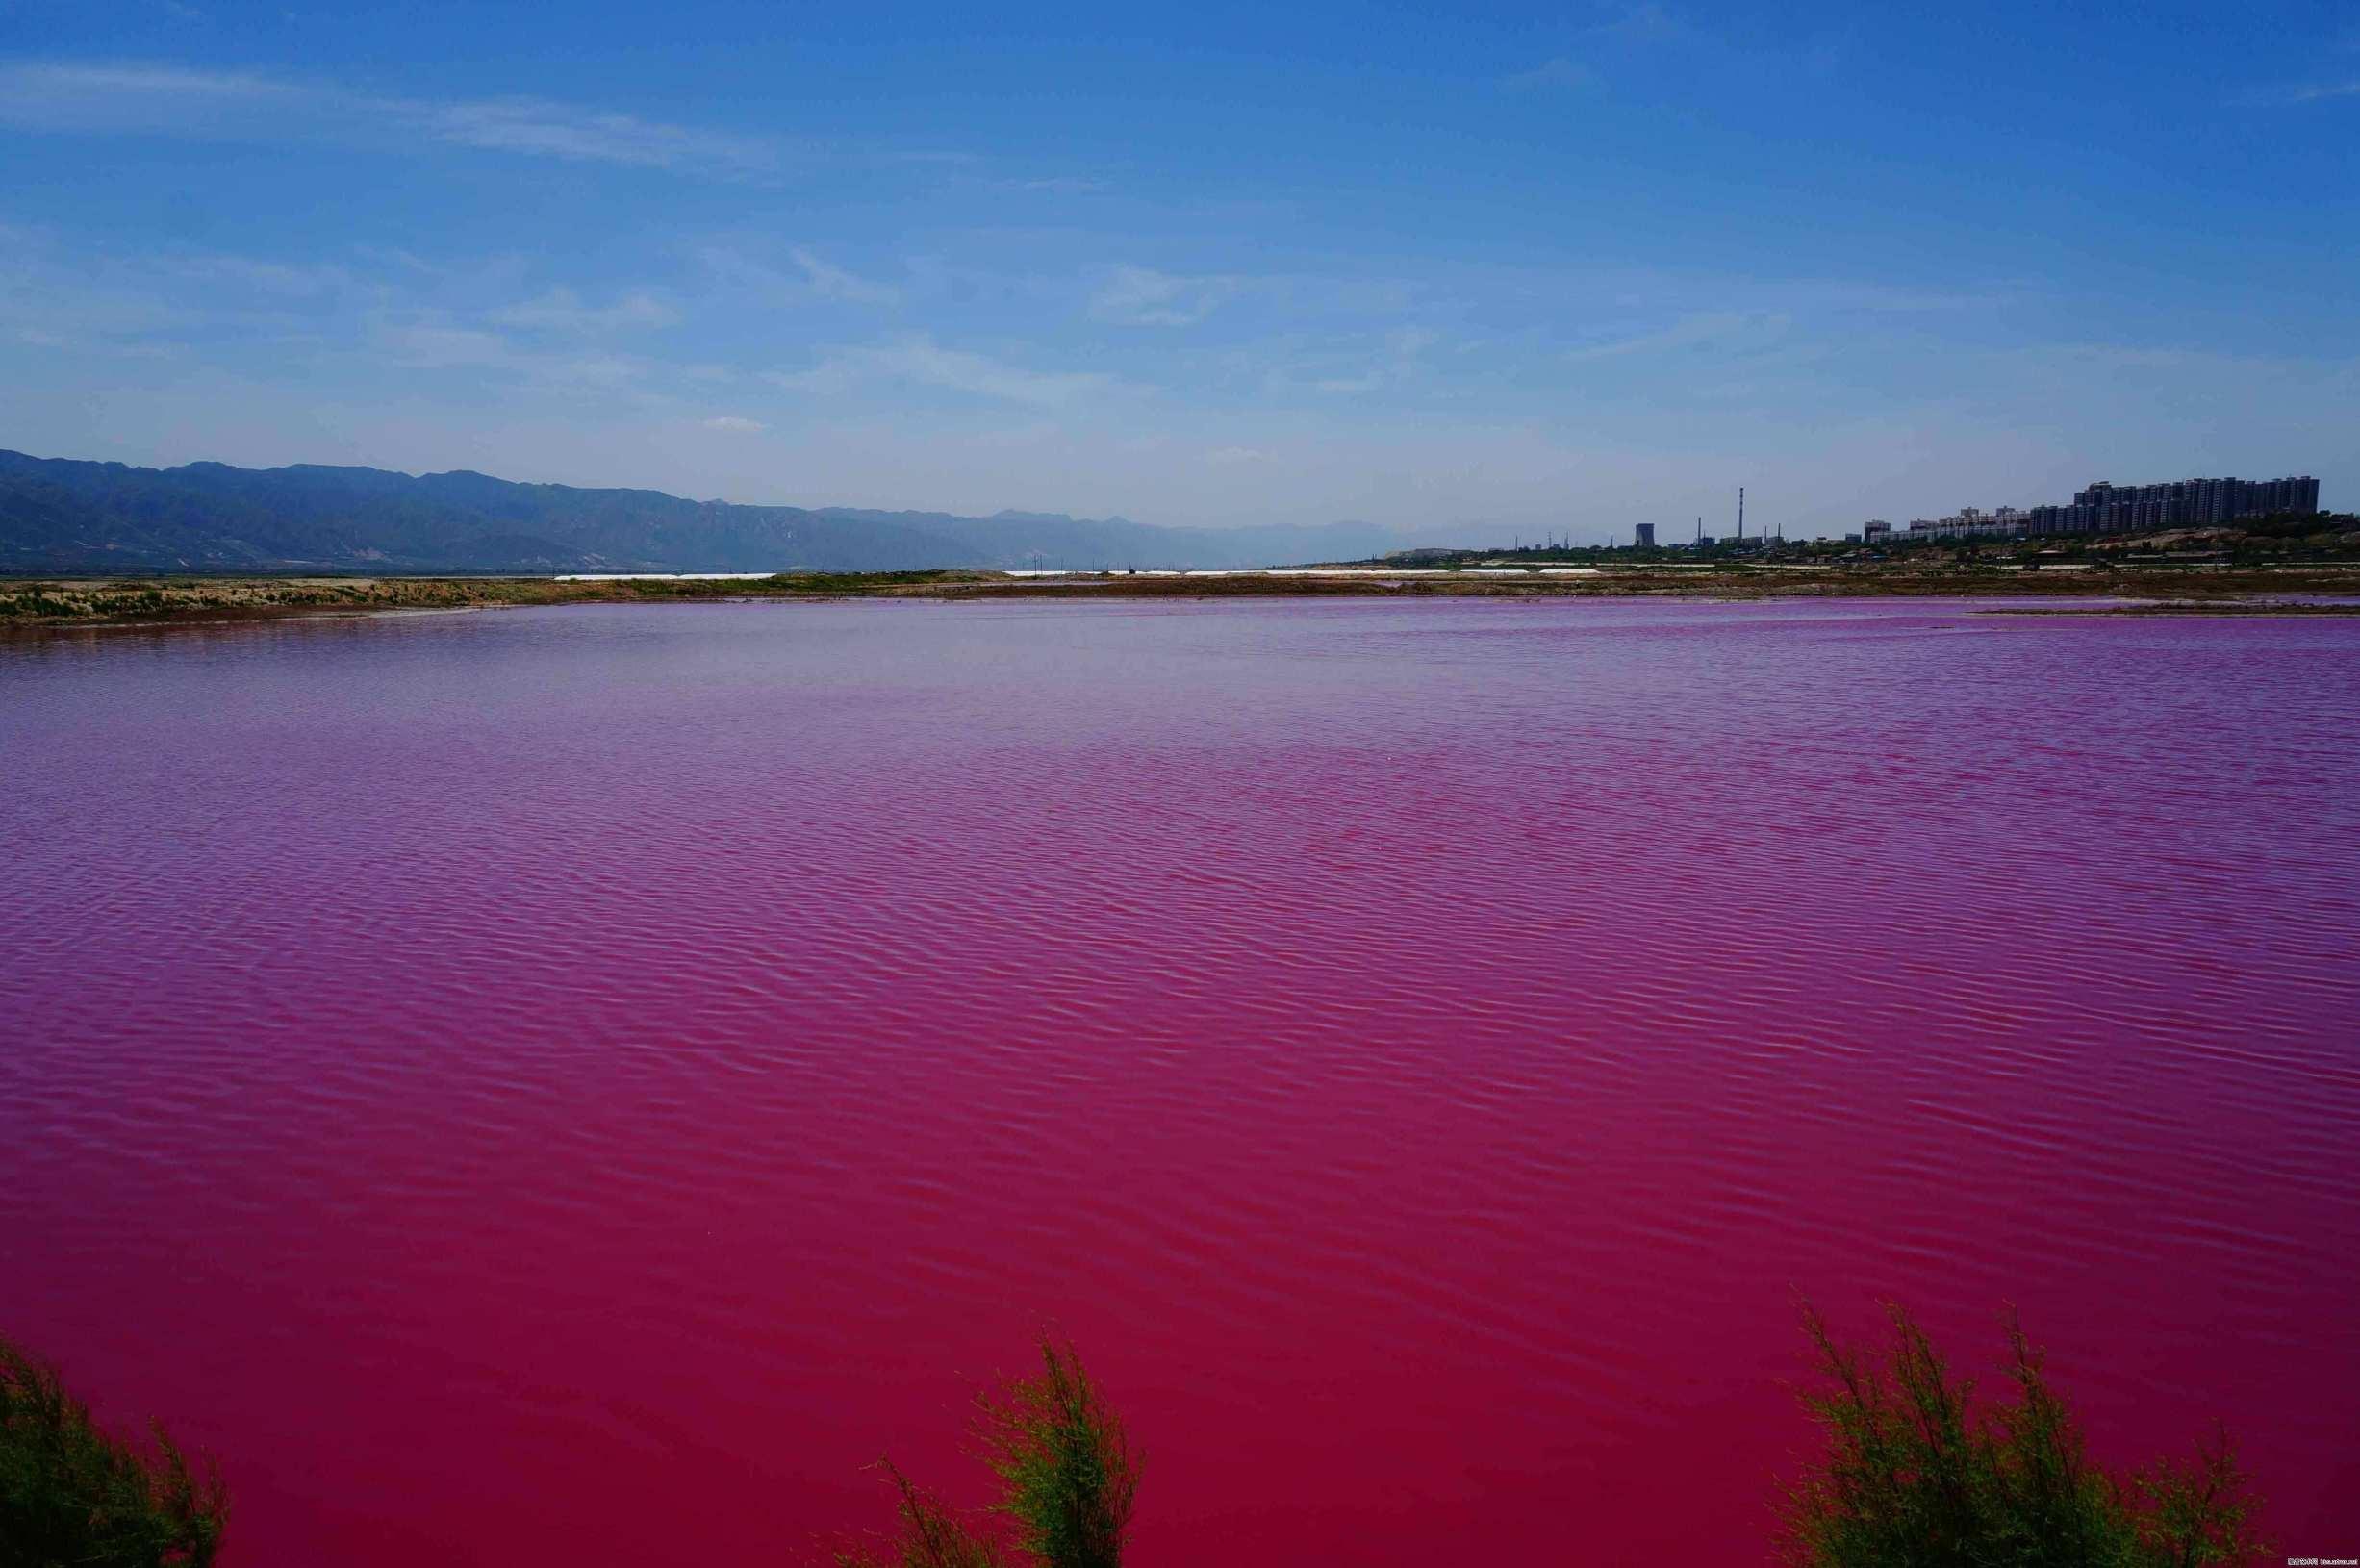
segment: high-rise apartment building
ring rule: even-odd
[[[2318,479],[2303,475],[2266,481],[2245,481],[2233,478],[2202,478],[2138,486],[2117,486],[2103,480],[2084,487],[2068,505],[2046,505],[2024,509],[2005,508],[1987,514],[1970,507],[1947,518],[1911,521],[1908,538],[2001,537],[2094,532],[2118,532],[2222,524],[2244,518],[2286,514],[2311,515],[2320,511]]]

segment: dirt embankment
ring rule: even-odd
[[[2272,608],[2269,601],[2311,595],[2360,597],[2360,567],[2340,565],[2123,565],[2097,570],[2028,571],[1988,567],[1890,563],[1801,567],[1618,568],[1585,576],[1365,572],[1343,577],[1240,573],[1194,576],[1134,574],[1015,577],[991,572],[793,573],[753,580],[677,579],[560,580],[547,578],[303,577],[0,580],[0,627],[253,619],[266,617],[585,603],[882,597],[969,600],[1012,597],[1038,599],[1483,596],[1513,598],[1681,597],[1745,598],[1840,596],[2004,597],[2063,607],[2077,599],[2141,599],[2232,610]]]

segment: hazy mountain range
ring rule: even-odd
[[[1365,557],[1412,543],[1393,530],[1361,523],[1225,529],[1180,528],[1004,511],[989,517],[698,502],[656,492],[509,482],[468,470],[417,476],[372,468],[307,466],[250,470],[207,461],[165,469],[29,456],[0,449],[0,570],[44,572],[303,570],[458,571],[896,569],[955,567],[1242,567]]]

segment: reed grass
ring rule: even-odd
[[[887,1459],[878,1465],[897,1492],[895,1530],[885,1540],[836,1553],[838,1568],[1117,1568],[1128,1537],[1141,1462],[1125,1428],[1069,1344],[1045,1336],[1039,1345],[1042,1366],[1038,1376],[1013,1378],[978,1398],[973,1432],[977,1454],[1000,1483],[996,1500],[977,1516],[961,1515],[935,1495],[917,1487]]]
[[[1825,1435],[1825,1450],[1785,1496],[1785,1558],[1796,1568],[2192,1568],[2260,1561],[2266,1547],[2253,1529],[2258,1505],[2224,1430],[2218,1430],[2188,1461],[2156,1463],[2119,1477],[2090,1459],[2079,1422],[2048,1378],[2043,1353],[2029,1343],[2013,1313],[2007,1319],[2005,1375],[2015,1393],[2012,1404],[1978,1403],[1973,1379],[1958,1378],[1904,1309],[1888,1306],[1893,1341],[1883,1353],[1837,1343],[1816,1312],[1804,1312],[1821,1380],[1803,1400]]]
[[[66,1564],[109,1568],[205,1568],[216,1559],[227,1513],[227,1493],[210,1462],[195,1470],[159,1424],[151,1429],[151,1449],[144,1449],[104,1430],[85,1404],[64,1388],[55,1368],[0,1338],[0,1568],[61,1568]]]

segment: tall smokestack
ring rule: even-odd
[[[1744,487],[1740,486],[1738,492],[1737,529],[1737,539],[1741,543],[1744,537]]]

